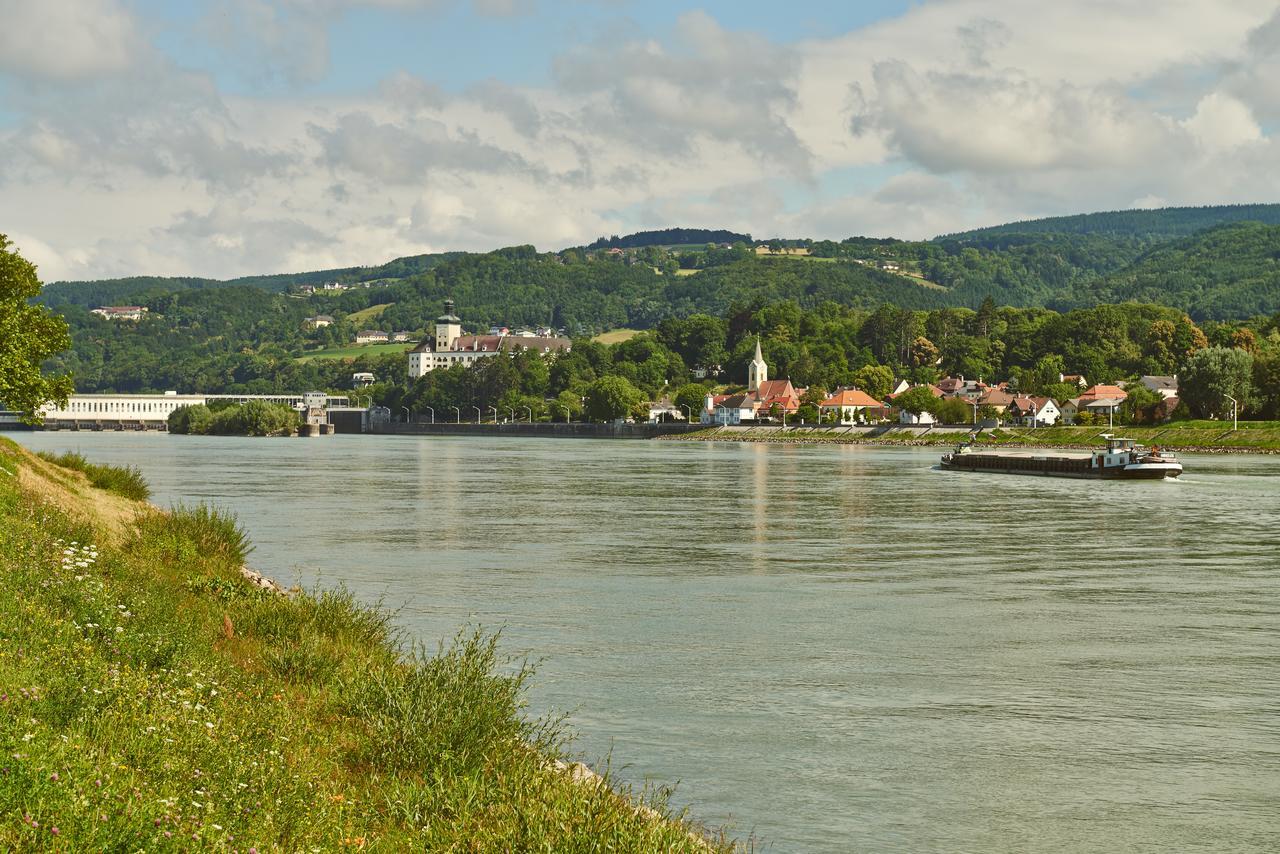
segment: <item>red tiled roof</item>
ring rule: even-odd
[[[1007,406],[1013,402],[1013,396],[999,389],[989,389],[978,398],[978,402],[983,405],[1002,406]]]
[[[1117,399],[1122,400],[1127,399],[1128,395],[1122,388],[1114,385],[1094,385],[1083,392],[1080,396],[1081,400],[1111,399]]]
[[[863,391],[856,389],[846,389],[834,393],[819,405],[825,407],[878,407],[883,404]]]

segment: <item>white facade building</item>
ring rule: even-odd
[[[228,400],[240,403],[255,400],[286,404],[300,410],[303,406],[304,394],[288,395],[181,394],[167,392],[163,394],[72,394],[63,408],[48,403],[36,412],[48,426],[106,423],[135,423],[144,426],[158,427],[166,423],[170,414],[179,407],[206,404],[216,400]],[[328,407],[344,407],[348,405],[347,396],[326,396]]]
[[[140,321],[148,311],[148,307],[136,306],[106,306],[93,309],[89,313],[108,319],[119,320]]]
[[[494,335],[463,335],[460,319],[454,313],[454,302],[446,299],[444,314],[437,319],[435,333],[408,353],[408,375],[412,381],[435,369],[446,369],[458,364],[471,367],[480,359],[491,357],[501,352],[512,354],[518,349],[526,349],[545,354],[567,352],[571,345],[570,340],[562,337],[500,334]]]

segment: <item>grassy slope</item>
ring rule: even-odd
[[[639,334],[640,330],[622,328],[608,331],[595,336],[592,340],[601,343],[610,345],[623,342]]]
[[[352,313],[348,315],[348,320],[355,324],[363,323],[373,318],[380,316],[392,303],[383,303],[366,308]]]
[[[348,358],[352,359],[362,356],[370,356],[389,353],[397,353],[404,352],[416,346],[416,342],[401,342],[399,343],[356,345],[312,351],[295,360],[304,363],[315,359],[341,359]]]
[[[39,459],[0,437],[0,679],[0,738],[6,757],[0,777],[0,849],[12,850],[338,849],[346,846],[376,850],[706,850],[685,825],[648,814],[607,786],[576,782],[551,766],[563,741],[558,722],[526,718],[522,698],[527,669],[503,661],[489,636],[463,635],[436,655],[403,654],[382,612],[359,607],[344,591],[281,596],[252,586],[239,573],[245,544],[233,522],[215,513],[179,510],[168,514],[93,488],[83,474]]]

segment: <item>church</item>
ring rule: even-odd
[[[760,341],[757,337],[754,357],[748,368],[747,392],[730,395],[719,395],[707,394],[700,422],[706,424],[730,425],[758,421],[776,412],[790,414],[798,410],[803,389],[796,389],[789,380],[768,380],[768,367],[763,358]]]
[[[408,354],[408,375],[410,380],[415,380],[434,369],[446,369],[457,364],[472,366],[477,360],[494,356],[501,352],[510,355],[521,349],[533,350],[544,354],[568,352],[572,344],[568,338],[503,332],[492,335],[463,335],[461,321],[454,313],[454,301],[448,298],[444,304],[444,314],[437,318],[434,337],[429,335]]]

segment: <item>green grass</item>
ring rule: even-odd
[[[75,452],[68,452],[58,455],[48,452],[39,452],[39,457],[61,467],[83,472],[93,486],[137,501],[144,501],[150,497],[151,491],[138,468],[130,466],[119,466],[91,463],[80,454]]]
[[[610,345],[621,343],[641,333],[641,330],[622,328],[608,331],[595,336],[592,340],[599,343]]]
[[[401,342],[397,343],[356,345],[331,348],[308,352],[294,360],[301,363],[317,359],[353,359],[362,356],[370,356],[389,353],[402,353],[416,346],[416,342]]]
[[[352,323],[359,324],[378,317],[393,303],[386,303],[372,306],[349,314],[348,318]]]
[[[575,782],[552,764],[564,757],[569,734],[560,718],[530,716],[524,694],[533,669],[502,654],[498,636],[470,627],[433,652],[402,644],[385,610],[363,606],[344,590],[301,591],[285,596],[255,588],[238,572],[247,546],[243,532],[228,515],[204,507],[164,513],[143,509],[135,532],[114,541],[0,475],[0,743],[5,755],[0,781],[0,850],[246,850],[691,851],[707,848],[667,813],[664,789],[641,793]],[[0,457],[7,467],[31,465],[12,444],[0,438]],[[657,818],[636,808],[642,799],[662,814]]]

